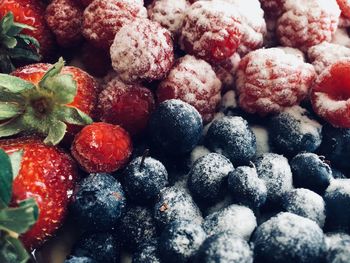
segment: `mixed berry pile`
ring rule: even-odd
[[[28,252],[40,249],[68,219],[81,232],[64,263],[118,263],[125,252],[131,255],[133,263],[280,263],[350,263],[350,117],[350,1],[346,0],[122,0],[0,0],[0,166],[16,156],[17,164],[12,163],[11,182],[0,178],[0,263],[25,262],[26,253],[19,250],[23,244]],[[26,204],[31,207],[23,212],[27,219],[16,221],[16,227],[5,223],[12,210],[20,209]],[[1,194],[4,188],[12,195]]]

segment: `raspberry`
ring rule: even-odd
[[[175,0],[177,1],[169,0],[155,0],[148,8],[148,12],[149,18],[153,21],[158,22],[164,27],[168,29],[174,36],[178,36],[181,30],[186,10],[190,5],[187,0]]]
[[[146,88],[138,84],[125,84],[117,78],[113,78],[106,86],[104,90],[100,93],[99,100],[99,108],[100,120],[106,122],[120,125],[128,131],[132,135],[137,135],[144,131],[148,123],[150,115],[154,109],[155,104],[152,92]]]
[[[111,62],[109,52],[103,49],[98,48],[88,43],[85,43],[82,48],[81,61],[83,63],[84,67],[88,72],[94,76],[101,77],[102,77],[106,76],[108,72],[111,68]]]
[[[83,33],[84,37],[97,47],[108,49],[113,42],[114,36],[121,28],[123,26],[132,22],[137,18],[147,18],[147,12],[140,1],[120,0],[95,0],[85,9],[83,17]]]
[[[221,80],[222,84],[222,92],[226,92],[226,91],[234,89],[235,85],[235,78],[237,69],[241,59],[240,55],[238,53],[234,53],[231,57],[213,68],[216,73],[217,77]]]
[[[139,19],[122,27],[122,29],[116,34],[114,42],[110,50],[113,68],[117,72],[120,79],[125,82],[129,83],[142,80],[149,81],[158,80],[164,78],[173,65],[174,59],[174,50],[170,32],[162,27],[158,24],[147,19]]]
[[[327,67],[336,62],[345,58],[350,58],[350,48],[345,47],[337,44],[333,44],[325,42],[324,43],[311,47],[308,51],[308,55],[310,62],[314,65],[315,69],[318,74],[322,73]]]
[[[343,16],[348,17],[346,18],[350,18],[350,1],[348,0],[337,0],[337,2],[341,10]]]
[[[266,16],[270,18],[274,17],[274,18],[279,16],[283,13],[284,9],[284,5],[286,1],[287,0],[260,0],[261,6],[265,12]]]
[[[221,81],[217,78],[215,73],[209,64],[203,60],[194,57],[187,54],[185,57],[180,58],[170,72],[166,79],[161,82],[157,90],[157,94],[158,102],[162,102],[169,99],[179,99],[195,107],[202,116],[204,122],[210,122],[213,118],[217,107],[221,98]]]
[[[295,105],[304,99],[308,95],[309,89],[315,77],[315,71],[312,65],[305,63],[297,56],[285,53],[282,49],[275,48],[269,49],[261,49],[251,52],[241,60],[237,74],[236,88],[239,94],[239,104],[244,110],[250,113],[257,113],[263,116],[268,114],[281,112],[283,108]]]
[[[350,73],[350,59],[346,59],[335,63],[328,67],[316,80],[312,88],[311,95],[311,100],[314,111],[321,117],[326,120],[335,127],[350,128]]]
[[[82,26],[82,18],[83,12],[78,4],[77,4],[72,0],[53,0],[48,6],[45,13],[45,18],[48,25],[52,32],[55,34],[58,44],[64,47],[68,47],[73,46],[80,42],[82,38],[81,30]]]
[[[278,19],[277,26],[277,35],[282,45],[289,46],[301,49],[302,51],[306,51],[310,47],[325,41],[330,42],[337,28],[339,20],[340,12],[339,8],[335,0],[310,0],[306,1],[298,0],[287,0],[285,4],[286,12]]]
[[[90,173],[103,172],[112,172],[118,170],[126,164],[132,152],[132,142],[127,132],[119,126],[99,122],[101,123],[94,123],[84,127],[76,136],[73,142],[71,149],[72,154],[84,170]]]
[[[234,54],[240,43],[243,34],[240,15],[233,5],[220,0],[214,0],[212,1],[200,1],[196,2],[188,9],[185,17],[180,39],[181,48],[188,53],[213,63],[220,63]]]

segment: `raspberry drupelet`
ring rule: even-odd
[[[241,17],[239,13],[232,4],[221,0],[215,0],[211,1],[200,1],[196,2],[187,10],[180,38],[180,42],[181,48],[189,54],[191,54],[203,59],[211,63],[219,63],[227,59],[234,54],[239,46],[243,34]]]
[[[151,91],[139,84],[131,84],[129,85],[124,83],[117,78],[115,78],[109,82],[99,96],[98,111],[100,120],[104,122],[120,125],[128,131],[132,135],[137,135],[142,133],[145,129],[148,123],[149,118],[155,107],[154,97]]]
[[[145,19],[138,19],[133,22],[122,27],[116,35],[110,50],[113,69],[118,73],[119,78],[126,83],[130,83],[142,81],[150,81],[163,79],[172,67],[174,60],[174,49],[171,34],[168,30],[162,27],[158,23]]]
[[[300,0],[287,0],[284,6],[286,10],[278,20],[277,25],[277,35],[281,45],[294,47],[306,52],[309,47],[316,45],[325,41],[330,42],[338,26],[340,13],[340,10],[335,0],[310,0],[306,1]]]
[[[187,55],[184,57],[180,58],[170,72],[166,79],[161,82],[157,90],[157,98],[159,103],[169,99],[179,99],[195,107],[201,115],[205,123],[210,122],[213,118],[221,98],[221,82],[217,77],[211,66],[206,62],[204,60],[195,58],[194,56]]]
[[[108,49],[113,42],[115,34],[121,29],[121,27],[132,22],[137,18],[147,18],[147,11],[143,5],[143,1],[117,0],[95,0],[85,9],[83,17],[83,34],[86,39],[96,46],[101,48]]]
[[[350,1],[348,0],[337,0],[337,2],[341,10],[342,14],[342,16],[347,17],[345,18],[350,18]]]
[[[231,57],[213,68],[217,76],[220,80],[222,83],[222,92],[226,92],[226,91],[234,89],[235,85],[235,78],[236,74],[241,58],[239,54],[238,53],[234,53]]]
[[[239,104],[244,110],[250,113],[256,113],[262,116],[272,113],[277,113],[282,111],[286,107],[296,105],[306,98],[313,82],[316,74],[313,66],[304,62],[297,56],[289,54],[282,50],[277,48],[272,48],[268,49],[261,49],[251,52],[241,60],[237,74],[236,86],[239,96]]]

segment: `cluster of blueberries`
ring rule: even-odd
[[[149,138],[135,147],[134,158],[125,169],[114,174],[91,174],[82,180],[74,192],[71,212],[85,233],[75,245],[66,263],[120,263],[121,250],[132,252],[132,263],[183,263],[187,262],[206,263],[212,262],[229,263],[290,263],[341,263],[350,262],[350,180],[345,172],[350,166],[350,129],[336,129],[315,118],[307,107],[294,106],[273,117],[261,118],[250,116],[233,107],[222,108],[221,117],[204,127],[199,113],[189,104],[176,100],[169,100],[162,103],[152,116],[149,125]]]

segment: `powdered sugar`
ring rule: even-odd
[[[327,233],[325,238],[327,247],[327,262],[334,263],[343,263],[348,262],[348,261],[350,257],[350,237],[348,234],[344,233]]]
[[[326,191],[326,195],[329,197],[332,197],[332,195],[343,195],[348,197],[349,199],[350,197],[350,179],[334,179],[336,180],[332,180],[330,185],[329,186]]]
[[[206,147],[202,146],[196,146],[191,153],[190,158],[190,163],[191,167],[193,165],[195,161],[204,156],[210,153],[210,152]]]
[[[333,37],[332,42],[332,43],[337,44],[350,48],[350,38],[348,33],[346,29],[344,28],[338,28]]]
[[[264,154],[262,153],[266,153],[270,152],[269,137],[268,131],[265,127],[257,125],[253,125],[255,126],[251,126],[251,128],[255,135],[257,144],[257,156]]]

